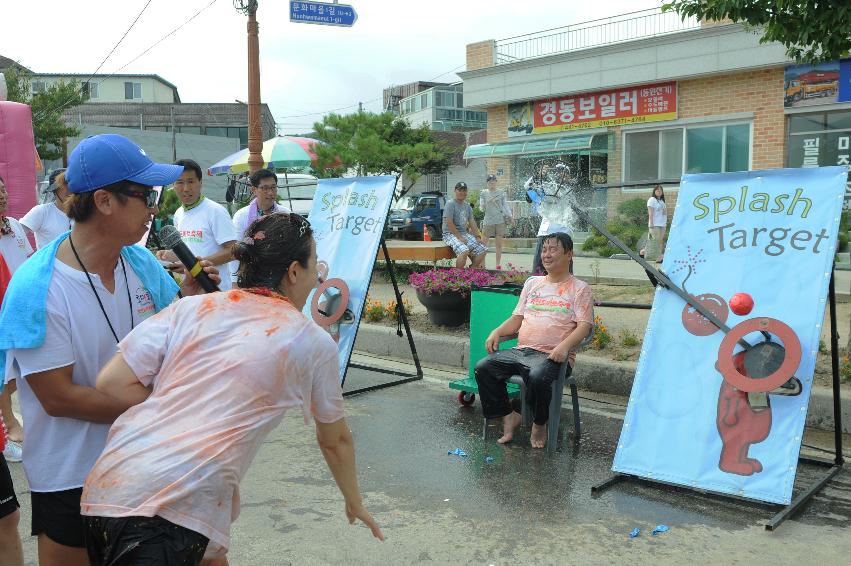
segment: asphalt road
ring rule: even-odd
[[[416,564],[682,564],[692,560],[705,564],[846,564],[851,551],[851,471],[843,471],[799,515],[771,534],[761,526],[777,508],[697,494],[686,490],[633,483],[622,484],[595,499],[590,496],[590,486],[607,478],[623,415],[622,398],[582,399],[583,437],[576,443],[569,416],[563,418],[563,438],[557,454],[535,451],[528,446],[528,432],[521,431],[516,442],[506,447],[496,445],[497,429],[495,423],[487,441],[482,441],[480,407],[461,408],[446,385],[447,374],[429,369],[425,380],[346,398],[348,420],[356,438],[360,483],[368,506],[385,531],[387,542],[374,541],[365,527],[348,525],[343,514],[343,504],[315,443],[314,432],[294,410],[266,440],[241,486],[242,514],[234,526],[230,560],[233,565]],[[29,536],[29,497],[20,464],[12,464],[13,477],[24,507],[21,529],[28,564],[35,564],[35,540]],[[348,390],[385,381],[393,376],[351,369],[344,389]],[[813,467],[799,468],[797,490],[818,477]],[[387,368],[411,369],[400,364],[359,356],[357,360]],[[829,438],[811,431],[804,443],[827,446]],[[670,531],[654,537],[649,533],[657,524],[669,525]],[[470,455],[465,458],[446,454],[458,447]],[[639,538],[630,539],[628,533],[635,527],[642,529]]]

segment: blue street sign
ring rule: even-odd
[[[298,23],[306,23],[347,27],[351,27],[357,19],[357,14],[352,5],[310,1],[290,1],[290,21]]]

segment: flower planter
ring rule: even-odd
[[[458,292],[450,292],[426,294],[417,289],[416,294],[421,304],[426,307],[429,319],[433,324],[444,326],[458,326],[470,321],[470,311],[471,299],[469,294],[463,295]]]

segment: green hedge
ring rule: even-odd
[[[646,199],[636,198],[621,202],[617,207],[618,219],[608,221],[605,226],[608,231],[617,237],[629,247],[636,251],[640,240],[647,232],[647,220]],[[623,251],[612,243],[596,229],[592,228],[591,234],[586,239],[581,248],[585,251],[593,251],[605,258],[617,253],[623,253]]]

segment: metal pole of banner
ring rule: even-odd
[[[815,458],[801,457],[798,461],[828,468],[827,472],[814,484],[809,487],[795,498],[792,503],[785,507],[771,518],[765,525],[766,530],[773,531],[782,523],[796,513],[836,475],[841,471],[844,463],[842,448],[842,433],[839,374],[838,333],[837,329],[834,272],[832,272],[829,284],[829,306],[831,329],[831,360],[834,412],[834,430],[835,452],[833,462]]]
[[[842,434],[842,418],[840,390],[839,352],[836,308],[835,285],[835,272],[832,272],[829,284],[829,303],[831,326],[831,354],[834,420],[835,452],[835,457],[834,461],[835,465],[840,466],[844,465]]]
[[[416,375],[404,372],[349,362],[348,367],[399,376],[405,378],[391,382],[380,384],[343,392],[344,397],[386,388],[423,379],[423,372],[403,304],[395,272],[384,237],[382,236],[380,242],[381,250],[384,255],[397,302],[397,310],[406,334],[416,370]]]

